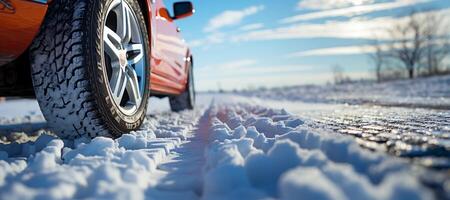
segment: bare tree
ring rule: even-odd
[[[410,79],[414,78],[416,69],[418,66],[422,58],[421,58],[424,53],[425,39],[425,32],[421,22],[415,12],[411,12],[407,19],[406,24],[402,21],[389,30],[390,35],[396,42],[389,43],[389,54],[392,58],[397,60],[401,62],[404,68],[405,68]]]
[[[387,30],[388,35],[392,38],[392,42],[386,41],[382,46],[377,39],[372,45],[375,50],[370,56],[375,66],[375,72],[378,80],[382,79],[382,67],[387,61],[397,64],[403,68],[409,78],[413,78],[419,74],[421,69],[428,75],[434,75],[439,73],[445,59],[450,53],[450,36],[447,34],[449,27],[444,17],[439,15],[432,11],[419,13],[414,11]]]
[[[370,54],[369,55],[370,58],[375,66],[374,71],[375,71],[375,75],[378,82],[381,82],[383,78],[382,75],[382,68],[385,62],[385,56],[383,52],[382,48],[378,40],[375,40],[373,44],[373,48],[375,48],[375,49],[374,53]]]
[[[334,83],[337,84],[341,84],[350,82],[350,78],[345,75],[343,70],[341,66],[339,65],[334,65],[332,68]]]
[[[424,50],[425,54],[423,64],[426,70],[428,75],[435,75],[440,73],[440,69],[442,65],[443,60],[449,55],[450,51],[450,42],[449,37],[446,33],[449,28],[448,24],[445,24],[445,19],[443,16],[431,13],[427,13],[423,20],[425,28],[425,43]]]

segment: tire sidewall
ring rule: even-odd
[[[195,104],[196,98],[196,94],[194,81],[193,66],[191,63],[189,67],[188,82],[188,86],[187,86],[189,91],[188,92],[188,106],[191,108],[189,109],[193,109]],[[193,89],[192,90],[192,91],[189,90]]]
[[[96,65],[90,65],[90,78],[96,99],[100,114],[103,115],[104,119],[113,131],[116,136],[122,132],[136,129],[140,126],[145,116],[149,94],[150,78],[150,71],[149,44],[146,24],[144,23],[143,16],[138,4],[133,0],[127,0],[128,4],[138,19],[139,24],[143,38],[144,48],[145,54],[144,59],[146,59],[147,66],[143,98],[139,108],[132,115],[128,115],[122,112],[113,100],[109,84],[106,67],[104,63],[103,42],[103,31],[108,7],[109,7],[113,0],[101,0],[100,3],[99,14],[95,16],[97,23],[92,23],[92,30],[96,30],[96,35],[95,40],[92,41],[94,44],[96,52],[92,57],[92,61]]]

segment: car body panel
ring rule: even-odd
[[[3,0],[0,4],[0,24],[1,28],[0,35],[0,66],[8,63],[19,57],[30,45],[34,38],[37,34],[47,11],[47,5],[30,1],[14,0]]]
[[[152,42],[154,42],[151,54],[152,61],[151,90],[158,92],[163,92],[170,89],[171,93],[179,94],[184,91],[187,81],[187,65],[186,61],[188,56],[188,49],[177,28],[162,0],[157,0],[153,3],[152,10],[152,16],[151,20],[153,24],[152,29]]]
[[[177,95],[182,93],[186,88],[186,84],[188,80],[188,68],[191,55],[187,46],[180,34],[178,29],[164,4],[163,0],[139,0],[142,5],[146,5],[147,12],[142,12],[148,15],[146,20],[149,34],[150,48],[149,54],[151,62],[150,64],[152,71],[150,78],[151,79],[150,90],[157,95]],[[37,34],[45,16],[48,6],[45,1],[7,0],[2,0],[2,2],[8,2],[13,5],[14,11],[5,6],[3,10],[0,2],[0,66],[8,63],[17,58],[28,49],[34,38]]]

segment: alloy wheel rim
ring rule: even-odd
[[[103,41],[104,65],[105,63],[108,79],[108,87],[113,100],[115,103],[124,114],[131,115],[137,111],[141,104],[143,99],[145,87],[146,54],[144,46],[144,41],[139,23],[136,16],[133,11],[125,0],[114,0],[108,8],[103,29]]]

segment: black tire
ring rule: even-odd
[[[142,123],[145,117],[149,92],[149,68],[144,71],[145,77],[145,88],[141,103],[136,112],[130,115],[124,114],[112,100],[109,88],[107,74],[104,62],[103,43],[102,38],[105,13],[112,0],[58,0],[52,2],[40,31],[30,49],[30,55],[32,76],[35,93],[41,109],[49,125],[57,135],[63,138],[75,138],[83,136],[94,137],[99,136],[118,137],[123,133],[137,129]],[[136,0],[128,0],[129,7],[135,12],[143,36],[148,36],[143,15]],[[148,56],[149,48],[148,37],[144,37],[144,51]],[[148,67],[150,62],[149,57],[145,55],[144,59]]]
[[[188,79],[187,85],[185,91],[179,95],[175,96],[170,96],[169,99],[170,106],[172,111],[177,112],[188,109],[191,110],[194,108],[195,104],[195,96],[194,78],[193,69],[192,65],[189,66]]]

